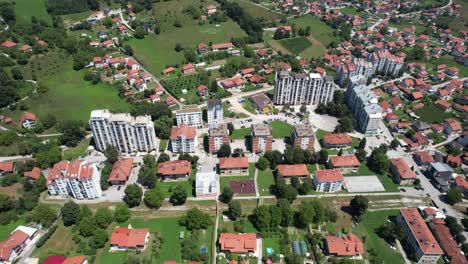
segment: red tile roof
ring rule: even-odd
[[[111,234],[110,244],[118,246],[118,247],[133,248],[140,246],[140,247],[145,245],[146,236],[147,236],[149,232],[147,228],[137,229],[133,229],[117,227]]]
[[[232,157],[228,158],[219,158],[219,168],[221,169],[225,169],[244,168],[248,168],[249,166],[248,158],[246,157]]]
[[[295,164],[293,165],[278,165],[277,168],[278,175],[282,176],[283,177],[305,176],[306,176],[310,175],[309,174],[307,167],[305,164]]]
[[[12,161],[6,161],[4,162],[0,162],[0,172],[13,172],[14,168],[14,162]]]
[[[10,256],[12,253],[13,249],[21,245],[27,240],[29,236],[24,232],[20,230],[17,230],[10,234],[10,235],[7,239],[7,240],[0,242],[0,260],[6,260],[8,261]]]
[[[27,172],[24,172],[24,176],[27,177],[28,177],[35,180],[39,179],[39,178],[41,174],[41,169],[37,167],[34,167],[31,171]]]
[[[335,133],[331,134],[328,134],[324,135],[323,140],[325,144],[334,145],[342,145],[346,144],[349,145],[352,143],[352,139],[351,136],[348,135],[343,133]]]
[[[330,162],[334,168],[345,167],[358,167],[360,166],[360,162],[359,161],[354,154],[350,156],[332,156],[328,159],[330,159]]]
[[[241,234],[227,233],[221,233],[219,238],[219,242],[222,251],[228,251],[232,253],[246,253],[250,251],[256,251],[257,247],[256,234],[252,233]]]
[[[131,172],[133,162],[133,158],[128,158],[126,159],[121,159],[116,161],[113,166],[112,170],[109,175],[108,181],[124,181],[128,180],[129,177]]]
[[[432,155],[425,151],[418,151],[413,153],[414,156],[418,156],[421,161],[422,162],[426,163],[430,163],[435,162],[435,161]]]
[[[344,178],[342,174],[341,170],[327,169],[323,170],[319,170],[315,172],[315,176],[319,182],[331,182],[344,181]]]
[[[412,234],[419,245],[424,254],[439,255],[443,254],[442,250],[431,232],[427,226],[424,220],[421,216],[416,208],[401,208],[400,212],[404,219],[411,230]]]
[[[455,185],[458,187],[462,187],[466,189],[468,189],[468,183],[464,177],[460,176],[459,176],[455,178]]]
[[[15,47],[17,44],[14,42],[8,40],[1,43],[1,45],[2,47],[9,48]]]
[[[183,136],[188,139],[194,139],[196,136],[196,128],[192,127],[190,127],[186,124],[185,123],[177,127],[173,127],[171,131],[171,134],[170,139],[177,139],[182,136]]]
[[[168,161],[160,163],[158,165],[157,173],[163,176],[189,174],[191,170],[191,164],[189,161],[183,160],[176,160],[174,161]]]
[[[328,252],[330,255],[343,256],[358,256],[364,254],[364,246],[362,242],[359,237],[352,233],[349,233],[348,236],[341,237],[333,236],[327,236],[325,240],[327,247]]]
[[[229,48],[234,46],[233,43],[229,42],[228,43],[224,43],[214,44],[212,45],[212,49],[222,49]]]
[[[461,252],[460,248],[450,232],[449,228],[443,223],[439,223],[432,221],[430,225],[434,233],[437,235],[440,245],[446,253],[450,259],[450,264],[464,264],[468,263],[465,257]]]
[[[32,113],[28,112],[25,112],[21,118],[21,125],[24,121],[29,120],[34,121],[36,120],[36,116]]]
[[[66,260],[61,264],[81,264],[85,262],[86,261],[86,257],[84,256],[77,256],[73,257],[70,257],[66,258]]]
[[[403,179],[413,179],[417,178],[416,174],[411,169],[404,159],[402,158],[394,158],[390,160],[392,165],[396,170],[400,178],[401,177]]]
[[[49,256],[41,263],[44,264],[62,264],[67,258],[64,256]]]

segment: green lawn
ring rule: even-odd
[[[311,15],[302,15],[304,16],[297,17],[289,20],[288,23],[291,24],[295,24],[298,28],[302,27],[303,28],[310,26],[312,30],[311,32],[311,36],[322,44],[322,45],[326,47],[333,41],[338,40],[333,36],[334,29],[329,26],[322,21],[318,18]]]
[[[344,176],[361,176],[376,175],[376,173],[372,172],[367,166],[364,162],[361,162],[361,164],[359,168],[358,172],[354,173],[344,174]]]
[[[197,20],[193,19],[182,11],[187,7],[195,4],[190,0],[171,0],[173,1],[156,2],[154,9],[155,15],[161,26],[161,33],[157,35],[152,34],[148,35],[143,39],[132,39],[128,42],[132,47],[138,60],[153,73],[157,75],[161,75],[161,71],[169,65],[176,64],[181,64],[185,62],[183,52],[175,52],[175,45],[178,43],[184,47],[195,48],[198,43],[203,42],[208,45],[210,42],[215,43],[229,42],[232,37],[242,37],[246,35],[235,22],[229,19],[218,27],[214,24],[206,23],[203,25],[199,25]],[[173,25],[176,20],[180,22],[183,26],[178,28]],[[205,6],[214,2],[209,1],[202,4]]]
[[[84,12],[71,14],[63,15],[62,18],[64,21],[75,22],[84,20],[90,16],[92,12],[90,11],[86,11]]]
[[[79,143],[76,147],[68,148],[67,150],[63,151],[63,155],[64,159],[69,160],[76,159],[82,156],[85,156],[90,143],[90,138],[88,139],[86,139]]]
[[[308,39],[304,37],[296,37],[294,38],[283,39],[278,42],[282,45],[292,53],[295,55],[298,55],[312,45]]]
[[[394,182],[393,181],[390,177],[390,175],[378,175],[377,173],[377,176],[387,192],[398,192],[399,190],[399,185]]]
[[[264,8],[258,6],[248,1],[236,0],[240,7],[242,7],[245,12],[256,18],[268,20],[266,21],[275,21],[281,19],[280,15]]]
[[[280,121],[274,121],[269,124],[271,128],[273,138],[276,138],[283,139],[291,136],[291,132],[293,127],[288,123]]]
[[[232,139],[244,139],[249,136],[250,136],[251,132],[251,128],[238,128],[240,129],[235,129],[231,136],[229,137]]]
[[[267,195],[271,195],[270,190],[270,186],[275,184],[274,176],[273,175],[272,171],[269,169],[268,169],[264,171],[258,170],[257,184],[259,191],[260,195],[264,196]]]
[[[242,107],[246,110],[254,114],[256,114],[256,110],[253,105],[252,101],[250,99],[246,99],[242,104]]]
[[[17,221],[9,223],[10,224],[4,225],[0,225],[0,241],[3,241],[7,239],[13,230],[17,228],[17,226],[26,224],[25,223],[25,221],[23,218],[19,218]]]
[[[36,248],[33,252],[33,256],[37,256],[41,261],[51,255],[64,255],[68,256],[78,254],[76,251],[78,249],[78,245],[73,241],[73,234],[72,227],[65,227],[61,221],[58,221],[58,228],[41,248]]]
[[[159,147],[159,151],[161,152],[165,151],[168,145],[168,140],[166,139],[161,139],[160,142]]]
[[[33,15],[37,18],[42,19],[48,22],[51,22],[51,18],[47,12],[46,7],[46,0],[14,0],[9,2],[15,2],[15,12],[18,20],[21,20],[26,22],[30,22]]]
[[[267,254],[266,251],[267,248],[271,248],[274,250],[274,254],[282,253],[286,253],[284,252],[280,252],[279,244],[281,239],[282,239],[281,235],[277,235],[268,234],[265,238],[264,236],[262,240],[263,244],[263,254]]]
[[[421,120],[426,122],[430,124],[435,123],[439,123],[443,122],[444,119],[450,117],[450,114],[447,113],[441,110],[434,105],[432,104],[426,104],[423,108],[415,110],[415,113],[419,116],[420,116]]]
[[[363,216],[361,221],[358,226],[353,228],[352,232],[356,234],[362,238],[365,237],[365,247],[366,251],[374,250],[384,263],[404,263],[402,256],[398,252],[391,249],[388,243],[376,235],[375,231],[379,226],[385,223],[390,216],[395,216],[398,214],[398,210],[386,210],[384,211],[380,211],[368,212]]]
[[[358,15],[362,16],[362,13],[357,10],[358,9],[352,6],[347,6],[349,7],[342,8],[338,10],[343,14]]]
[[[321,129],[317,129],[315,135],[317,140],[321,141],[322,139],[323,141],[324,135],[330,134],[333,132],[329,132]]]
[[[193,197],[193,190],[192,185],[190,180],[185,180],[187,181],[174,181],[170,182],[162,181],[159,182],[159,186],[164,193],[164,195],[167,199],[168,198],[172,195],[172,192],[168,190],[173,189],[177,186],[180,185],[186,190],[188,197]],[[195,175],[192,175],[192,177],[195,177]]]

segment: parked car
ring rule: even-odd
[[[402,188],[400,188],[401,193],[402,192],[406,192],[406,189]]]

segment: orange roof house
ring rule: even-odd
[[[352,142],[352,138],[348,135],[343,133],[335,133],[331,134],[328,134],[324,135],[323,140],[325,147],[330,148],[340,148],[350,146]]]
[[[70,257],[66,258],[64,262],[61,264],[81,264],[85,263],[86,259],[86,257],[84,256],[76,256],[74,257]]]
[[[348,235],[343,237],[331,236],[327,236],[325,239],[327,254],[336,256],[341,257],[347,257],[360,256],[364,254],[364,246],[360,238],[353,233],[349,233]]]
[[[225,158],[219,158],[219,168],[222,169],[227,169],[244,168],[248,168],[249,166],[248,158],[246,157],[229,157]]]
[[[175,140],[182,136],[186,138],[187,139],[194,139],[196,136],[196,128],[194,127],[190,127],[186,124],[184,123],[177,127],[173,127],[171,131],[171,134],[170,138],[171,140]]]
[[[412,170],[403,158],[394,158],[389,160],[391,161],[390,167],[393,177],[395,181],[401,184],[412,184],[417,177],[413,170]]]
[[[332,168],[341,169],[343,172],[348,171],[354,171],[359,169],[360,163],[358,159],[357,159],[355,155],[351,155],[349,156],[333,156],[329,157],[329,162],[332,167]]]
[[[27,172],[24,172],[24,176],[29,178],[33,180],[35,180],[39,179],[39,178],[41,174],[41,169],[37,167],[34,167],[31,171]]]
[[[1,43],[1,47],[8,48],[12,48],[16,46],[17,44],[14,42],[7,40]]]
[[[149,230],[145,228],[138,229],[124,228],[118,227],[112,232],[110,241],[111,249],[121,249],[119,250],[126,249],[139,249],[141,250],[145,248],[148,242],[149,238]]]
[[[109,175],[108,181],[115,185],[125,184],[128,179],[129,179],[132,167],[133,162],[133,158],[129,158],[125,159],[121,159],[116,161],[113,166],[112,170]]]
[[[277,171],[278,175],[284,178],[295,177],[305,177],[309,176],[309,173],[306,165],[304,164],[296,164],[292,165],[278,165],[277,167]]]
[[[17,230],[10,234],[10,235],[7,240],[0,242],[0,260],[9,262],[11,259],[15,250],[16,250],[22,245],[26,242],[29,237],[29,235],[24,232],[20,230]]]
[[[162,162],[158,164],[157,173],[161,178],[166,179],[180,179],[187,178],[190,176],[191,168],[191,164],[189,161],[183,160],[177,160],[173,161],[170,161]]]
[[[242,253],[255,252],[257,249],[256,234],[252,233],[241,234],[227,233],[221,233],[219,239],[219,243],[221,247],[221,251],[227,251],[231,253]]]
[[[14,171],[14,162],[12,161],[6,161],[4,162],[0,162],[0,175],[4,174],[5,173],[13,173]]]

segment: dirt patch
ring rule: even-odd
[[[287,54],[291,55],[291,52],[290,52],[279,43],[279,42],[275,40],[271,40],[267,42],[271,47],[274,50],[278,52],[282,52],[283,54]]]
[[[16,198],[20,196],[20,191],[22,187],[22,184],[20,183],[16,183],[12,185],[7,187],[0,187],[0,193]]]

